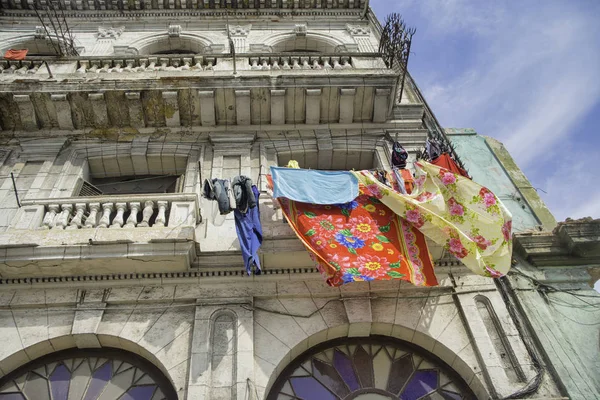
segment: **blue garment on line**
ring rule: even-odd
[[[353,201],[358,195],[358,180],[350,171],[326,171],[275,167],[271,167],[271,172],[273,183],[273,193],[274,197],[282,197],[299,202],[324,205],[331,204],[341,204]]]
[[[252,265],[256,264],[256,276],[261,273],[260,261],[257,252],[262,243],[263,238],[262,233],[262,228],[260,220],[260,213],[258,203],[260,193],[255,185],[252,185],[252,190],[256,200],[256,204],[253,208],[248,208],[247,213],[240,212],[237,208],[234,210],[235,226],[245,265],[246,271],[250,276],[252,269]]]

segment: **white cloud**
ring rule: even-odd
[[[463,59],[469,59],[463,71],[455,74],[443,73],[445,62],[435,62],[419,71],[413,71],[435,113],[443,124],[450,127],[475,127],[479,133],[492,136],[503,142],[526,174],[537,179],[536,184],[550,193],[544,198],[559,220],[567,216],[578,217],[589,215],[600,217],[600,205],[595,207],[593,202],[600,201],[600,178],[592,166],[598,163],[595,156],[574,155],[559,151],[572,146],[573,131],[600,101],[600,26],[597,22],[600,4],[592,1],[586,8],[579,2],[545,1],[543,5],[532,2],[482,2],[478,0],[414,0],[402,3],[399,12],[407,11],[423,19],[417,33],[425,36],[418,46],[426,46],[431,42],[441,47],[447,44],[457,49],[456,60],[445,60],[446,64]],[[457,42],[468,43],[468,47],[455,46]]]

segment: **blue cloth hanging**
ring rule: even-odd
[[[283,197],[292,200],[305,203],[329,205],[327,204],[341,204],[353,201],[358,195],[358,180],[350,171],[326,171],[275,167],[271,167],[271,174],[273,182],[273,197]]]
[[[257,253],[262,243],[263,237],[260,219],[260,213],[258,203],[260,193],[255,185],[252,185],[252,189],[256,202],[254,207],[248,208],[247,212],[243,213],[237,209],[234,210],[235,226],[243,257],[247,274],[250,275],[252,272],[252,264],[256,265],[255,275],[261,275],[261,269],[260,261]]]

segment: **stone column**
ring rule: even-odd
[[[116,203],[117,214],[114,218],[110,227],[113,228],[120,228],[123,226],[124,220],[123,216],[127,205],[126,203]]]

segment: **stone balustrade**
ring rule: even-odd
[[[0,60],[0,74],[11,74],[24,75],[40,73],[46,74],[47,70],[43,65],[44,61],[48,63],[53,74],[62,74],[66,71],[59,65],[70,62],[74,66],[70,73],[87,74],[104,74],[115,73],[122,74],[148,72],[169,72],[233,70],[230,54],[213,55],[177,55],[92,57],[86,56],[63,59],[57,64],[58,60],[53,57],[32,57],[20,61],[10,60]],[[355,64],[354,57],[363,60],[382,60],[378,53],[349,53],[332,55],[290,54],[242,54],[237,56],[238,62],[238,69],[257,70],[311,70],[332,69],[336,70],[347,69],[372,69],[377,64],[361,62]],[[243,67],[239,64],[239,60],[246,60],[247,67]]]
[[[37,200],[28,200],[23,203],[23,209],[33,211],[37,209],[42,213],[37,213],[41,218],[31,221],[25,220],[17,221],[16,227],[44,230],[70,230],[99,228],[116,229],[151,228],[186,226],[195,226],[198,215],[198,206],[196,194],[169,194],[114,196],[79,197]],[[21,219],[34,215],[37,212],[23,212]]]
[[[319,55],[317,56],[272,56],[250,57],[249,60],[252,70],[282,70],[297,69],[308,70],[331,69],[353,69],[350,56],[325,56]]]

